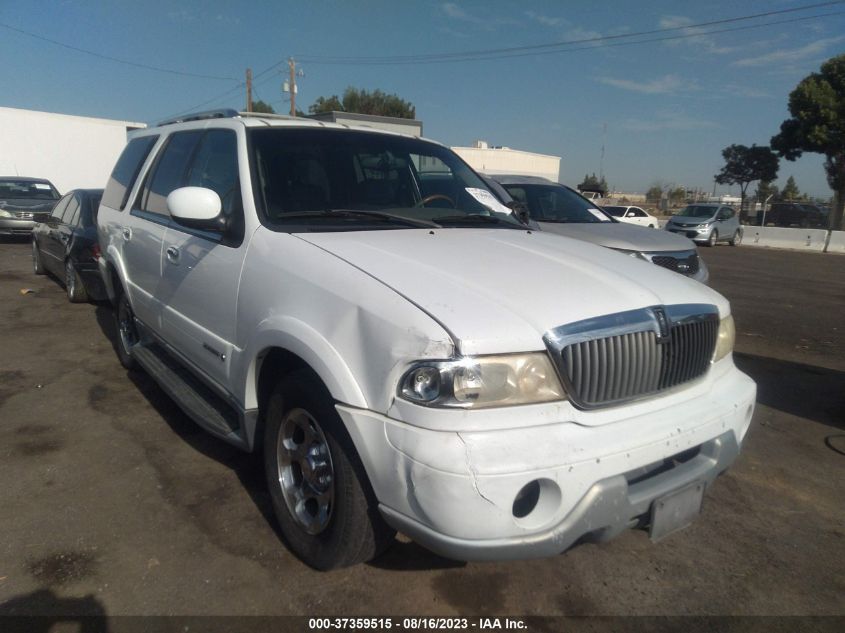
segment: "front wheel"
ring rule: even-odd
[[[73,303],[87,302],[88,298],[87,292],[81,279],[71,259],[67,259],[65,263],[65,284],[68,300]]]
[[[270,397],[266,409],[264,443],[264,459],[266,475],[273,506],[284,539],[290,548],[303,562],[320,571],[354,565],[374,558],[390,544],[395,533],[383,520],[363,466],[348,434],[334,407],[333,399],[313,373],[303,370],[291,374],[280,382]]]
[[[742,240],[742,231],[739,229],[737,229],[729,243],[732,246],[737,246],[741,244]]]
[[[708,247],[715,247],[716,244],[718,239],[718,231],[714,229],[710,234],[706,243]]]

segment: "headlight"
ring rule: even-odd
[[[622,249],[614,248],[610,249],[629,256],[636,259],[641,259],[647,261],[647,259],[641,252],[637,251]]]
[[[13,214],[7,211],[0,209],[0,217],[7,218],[15,217],[13,215]]]
[[[537,353],[468,357],[452,361],[439,361],[420,363],[405,373],[399,385],[399,394],[402,398],[418,404],[437,407],[478,408],[509,406],[563,400],[566,394],[547,355],[541,352]]]
[[[727,317],[723,318],[720,322],[716,345],[713,357],[713,362],[719,361],[733,351],[735,340],[735,324],[732,316],[728,315]]]

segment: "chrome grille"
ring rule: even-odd
[[[700,377],[707,371],[715,346],[719,326],[718,313],[714,306],[694,304],[649,308],[583,321],[552,330],[544,337],[572,401],[583,408],[593,408],[618,404],[664,391]]]
[[[32,212],[16,211],[14,212],[13,212],[15,217],[19,219],[33,219],[34,215]]]
[[[651,258],[652,263],[676,272],[686,275],[695,275],[699,270],[699,258],[696,252],[683,256],[671,255],[656,255]]]

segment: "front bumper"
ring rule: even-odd
[[[31,234],[32,230],[39,222],[35,220],[25,220],[13,218],[0,218],[0,235],[12,236],[16,235],[27,236]]]
[[[653,500],[695,482],[708,485],[735,460],[751,420],[757,386],[727,359],[710,369],[713,375],[682,391],[646,402],[599,412],[576,411],[569,419],[548,420],[545,424],[498,430],[442,431],[420,428],[373,412],[341,406],[336,407],[356,443],[387,523],[435,552],[461,561],[542,557],[560,553],[581,539],[606,540],[631,527],[645,523]],[[526,485],[538,481],[540,493],[532,512],[517,517],[515,500]]]

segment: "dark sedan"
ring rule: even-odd
[[[103,189],[76,189],[61,198],[46,221],[39,224],[32,230],[32,245],[33,267],[36,274],[52,273],[64,282],[68,297],[71,302],[80,302],[105,299],[105,294],[97,263],[99,248],[97,237],[96,216]]]
[[[0,177],[0,236],[28,236],[36,224],[46,220],[59,197],[59,193],[49,181],[45,179],[20,177]]]

